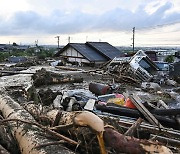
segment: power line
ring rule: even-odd
[[[139,31],[140,30],[152,29],[155,29],[167,26],[178,24],[180,23],[180,21],[173,21],[175,22],[161,24],[152,26],[149,26],[138,28],[135,29]]]

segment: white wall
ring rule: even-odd
[[[82,56],[84,55],[82,55],[74,49],[71,47],[70,47],[62,53],[61,54],[61,55],[66,56],[67,56],[69,61],[73,62],[77,62],[90,63],[90,61],[86,59],[84,59],[86,58]]]

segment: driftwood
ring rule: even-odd
[[[88,126],[93,130],[97,132],[101,132],[104,131],[104,122],[97,116],[93,113],[88,111],[79,111],[69,112],[61,111],[61,115],[59,121],[59,125],[67,125],[72,124],[78,126]],[[47,113],[47,116],[53,120],[54,122],[56,118],[57,117],[55,116],[59,114],[59,111],[57,110],[51,110],[51,111]]]
[[[153,142],[146,140],[141,140],[123,135],[114,130],[114,129],[105,126],[105,132],[103,127],[102,129],[103,124],[99,118],[92,113],[85,111],[87,112],[80,111],[82,112],[66,112],[68,113],[63,112],[59,122],[60,126],[60,127],[57,126],[53,128],[61,129],[62,130],[64,124],[64,128],[68,128],[68,129],[74,125],[83,126],[88,126],[92,129],[97,132],[99,132],[103,131],[105,144],[106,145],[115,150],[117,153],[120,152],[132,153],[133,150],[135,150],[135,153],[142,153],[148,152],[146,153],[160,152],[164,152],[171,153],[171,150],[157,142]],[[104,146],[102,143],[102,137],[98,137],[99,145],[100,145],[101,153],[106,153]],[[55,111],[51,111],[48,115],[54,115],[51,113]],[[140,124],[141,119],[137,120]],[[74,123],[73,124],[73,125],[70,124]],[[76,132],[71,132],[74,133]]]
[[[88,111],[84,111],[66,112],[62,111],[61,113],[57,110],[53,110],[48,113],[47,112],[47,116],[57,123],[57,117],[59,117],[59,126],[53,127],[50,129],[61,130],[63,129],[72,133],[70,134],[76,136],[77,132],[82,135],[83,132],[84,132],[80,127],[79,129],[80,131],[77,131],[77,129],[73,127],[81,126],[82,127],[88,126],[88,127],[93,130],[97,137],[101,154],[106,154],[103,137],[104,127],[104,122],[97,116],[93,113]],[[88,139],[94,133],[92,132],[91,131],[87,137]],[[87,131],[86,133],[90,131],[86,130]],[[61,116],[59,116],[60,113]],[[85,141],[88,142],[90,141]],[[80,132],[81,130],[82,132]]]
[[[135,154],[146,153],[150,153],[152,154],[157,153],[161,153],[172,154],[172,151],[168,148],[164,146],[157,142],[153,142],[146,140],[142,140],[131,137],[125,136],[119,133],[113,129],[107,127],[106,129],[105,127],[104,138],[105,142],[108,147],[109,147],[117,153],[126,153],[131,154],[131,153]]]
[[[35,72],[37,73],[33,74],[32,79],[34,80],[34,84],[36,87],[44,85],[56,84],[65,83],[79,83],[83,82],[83,78],[77,77],[76,78],[71,76],[65,75],[67,76],[63,75],[62,75],[51,72],[46,71],[46,69],[42,68],[42,69],[37,71]]]
[[[101,153],[104,154],[106,153],[102,136],[103,136],[104,127],[104,123],[103,122],[99,117],[92,113],[87,111],[81,112],[83,111],[79,111],[71,112],[61,111],[54,109],[55,110],[50,110],[48,113],[44,112],[43,115],[51,121],[52,121],[52,124],[48,131],[50,131],[50,130],[59,132],[71,137],[73,139],[77,140],[80,144],[80,149],[78,148],[81,154],[82,153],[87,152],[87,151],[91,153],[97,153],[98,150],[99,152],[99,148],[101,149]],[[27,108],[26,106],[26,108],[32,115],[35,114],[40,113],[40,109],[38,112],[38,108],[36,104],[31,104],[31,107]],[[40,116],[39,119],[41,118]]]
[[[46,135],[41,136],[44,131],[42,128],[36,127],[39,125],[32,125],[36,123],[33,117],[16,102],[11,98],[5,94],[1,94],[0,97],[0,112],[1,110],[3,116],[8,123],[11,129],[11,131],[13,135],[16,139],[18,143],[21,153],[25,154],[28,153],[34,154],[41,153],[74,153],[70,150],[59,144],[60,145],[54,145],[38,148],[35,147],[45,143],[51,142],[53,141],[44,136]],[[25,121],[29,121],[27,122],[25,124]],[[4,122],[4,119],[3,121],[0,122]],[[17,120],[16,122],[14,121]]]
[[[154,138],[161,142],[165,144],[166,145],[171,145],[176,148],[179,148],[179,142],[178,142],[180,139],[180,131],[166,128],[164,128],[160,130],[159,129],[158,127],[155,127],[151,125],[144,122],[139,126],[138,130],[135,135],[136,136],[148,139],[150,139],[150,137],[151,135],[156,137],[158,138]],[[97,115],[100,116],[105,122],[105,124],[111,125],[122,134],[130,128],[136,121],[135,121],[131,119],[116,118],[111,116],[112,117],[110,117],[106,115]],[[177,152],[178,153],[176,149],[175,152]],[[171,144],[168,144],[169,143]]]

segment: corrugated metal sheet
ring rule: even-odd
[[[106,42],[87,42],[86,44],[92,48],[93,48],[99,52],[101,54],[110,59],[112,59],[116,57],[120,57],[124,56],[124,54],[116,48],[108,43]]]

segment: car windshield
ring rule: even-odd
[[[156,62],[156,65],[159,67],[160,71],[168,71],[169,69],[169,65],[166,63]]]
[[[139,65],[145,69],[147,71],[151,73],[155,72],[154,71],[153,67],[146,61],[145,62],[144,57],[141,61],[140,59]]]

